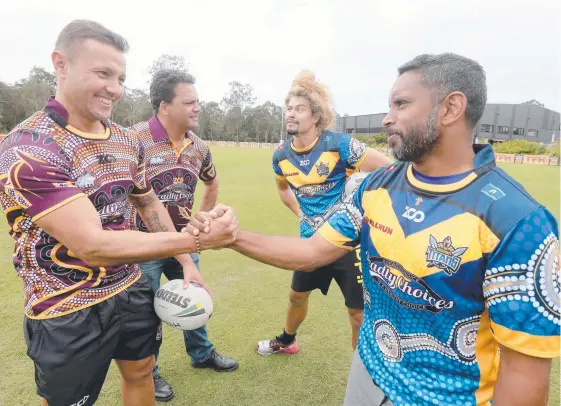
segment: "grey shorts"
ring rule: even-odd
[[[352,362],[349,375],[344,402],[344,406],[395,406],[385,395],[379,387],[375,384],[363,363],[357,351],[355,351]]]

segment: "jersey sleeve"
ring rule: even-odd
[[[360,166],[366,157],[367,153],[367,148],[365,144],[354,138],[346,134],[342,134],[339,145],[339,150],[341,155],[341,159],[351,168],[354,169]]]
[[[501,240],[493,252],[487,264],[483,288],[484,295],[494,337],[499,343],[515,351],[536,357],[553,358],[560,356],[559,236],[557,223],[554,217],[541,206],[532,212],[512,228]]]
[[[65,162],[66,158],[57,145],[49,136],[26,130],[22,130],[12,134],[2,142],[0,149],[0,185],[8,196],[12,199],[36,221],[42,217],[72,201],[85,195],[80,188],[76,186],[69,173],[69,169]]]
[[[137,149],[138,163],[136,171],[134,175],[134,185],[135,187],[131,195],[136,197],[145,195],[151,192],[152,189],[148,180],[148,175],[146,169],[146,160],[145,147],[139,138],[136,142]],[[136,136],[134,132],[129,133],[132,138]]]
[[[275,175],[277,178],[282,180],[286,179],[279,165],[279,161],[276,151],[273,155],[272,162],[273,172],[274,170]]]
[[[318,232],[328,242],[340,248],[351,250],[360,244],[360,238],[361,226],[363,221],[364,211],[362,207],[362,196],[368,183],[365,179],[360,185],[352,194],[348,196],[335,207],[333,212],[329,218],[320,228]]]
[[[216,171],[215,166],[213,162],[211,153],[209,148],[205,146],[205,150],[203,158],[203,162],[201,168],[199,176],[200,180],[206,182],[211,181],[216,178]]]

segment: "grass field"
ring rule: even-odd
[[[298,334],[301,351],[295,356],[262,357],[256,354],[255,347],[258,340],[272,337],[280,332],[283,326],[291,274],[262,265],[230,251],[204,252],[201,259],[204,276],[214,291],[215,313],[208,326],[210,336],[219,351],[241,361],[237,372],[220,374],[209,371],[192,369],[185,353],[181,333],[166,326],[160,359],[161,372],[176,389],[176,398],[170,405],[341,405],[351,358],[350,331],[341,293],[335,285],[327,297],[317,293],[312,294],[309,315]],[[237,209],[239,222],[244,228],[270,234],[297,234],[297,221],[277,198],[270,162],[272,150],[215,147],[213,151],[221,182],[219,200]],[[32,363],[26,355],[22,331],[22,288],[11,263],[12,241],[8,235],[6,225],[3,220],[0,224],[0,257],[3,273],[0,283],[0,295],[3,305],[0,309],[0,406],[38,405],[38,399],[34,392]],[[538,201],[543,202],[559,219],[559,168],[524,165],[511,165],[504,168],[528,188]],[[98,405],[121,405],[117,369],[112,366]],[[559,405],[559,364],[556,360],[552,376],[551,405]]]

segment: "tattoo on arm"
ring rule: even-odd
[[[167,225],[162,223],[157,210],[155,210],[150,206],[158,201],[157,195],[153,192],[143,196],[130,196],[129,198],[132,205],[137,209],[149,231],[152,232],[167,232],[171,230]],[[155,205],[162,207],[160,204]]]
[[[161,223],[159,216],[157,212],[158,211],[151,211],[150,214],[149,212],[145,221],[147,228],[152,232],[165,232],[169,231],[168,227],[162,224]]]
[[[148,206],[153,203],[156,198],[157,200],[157,195],[153,192],[149,194],[144,196],[131,196],[129,197],[131,204],[137,208],[143,208]]]

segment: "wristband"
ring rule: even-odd
[[[197,253],[200,254],[201,250],[199,237],[197,236],[193,236],[195,237]]]

